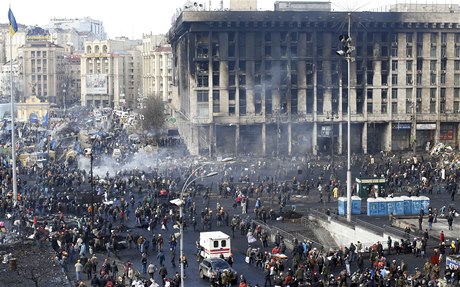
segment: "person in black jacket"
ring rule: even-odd
[[[94,274],[92,279],[91,282],[91,286],[94,287],[99,287],[100,285],[100,281],[96,274]]]

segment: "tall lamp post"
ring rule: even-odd
[[[352,179],[351,174],[351,109],[350,105],[351,91],[351,61],[353,60],[352,53],[355,48],[352,44],[351,33],[351,13],[347,13],[348,24],[348,28],[347,35],[340,35],[339,39],[342,44],[342,49],[335,52],[340,56],[345,57],[347,64],[347,221],[350,222],[351,220],[351,196],[352,190],[351,183]]]
[[[94,204],[94,189],[93,170],[93,153],[92,148],[87,148],[84,150],[86,157],[87,155],[90,159],[90,177],[91,195],[91,222],[94,226],[94,215],[95,211]]]
[[[66,112],[66,98],[67,86],[64,82],[63,87],[63,102],[64,116]]]
[[[179,225],[180,231],[179,229],[180,236],[179,240],[180,248],[180,265],[181,287],[184,287],[184,278],[185,274],[184,265],[182,260],[184,255],[183,246],[184,246],[183,241],[184,234],[183,225],[183,207],[184,203],[183,196],[184,198],[184,193],[190,185],[194,182],[199,179],[216,176],[219,173],[215,172],[211,172],[203,176],[199,176],[192,179],[194,173],[202,169],[210,163],[207,163],[202,165],[195,169],[195,172],[191,171],[191,173],[187,178],[182,187],[179,199],[175,199],[170,201],[172,203],[179,206]],[[233,161],[233,158],[224,158],[219,162],[228,162]]]
[[[411,116],[412,126],[411,134],[412,132],[411,139],[413,153],[413,156],[416,156],[417,140],[416,138],[417,134],[417,120],[416,115],[417,113],[416,104],[414,101],[411,106],[411,110],[412,114]]]

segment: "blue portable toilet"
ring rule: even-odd
[[[377,197],[378,207],[378,215],[381,216],[387,216],[388,214],[388,204],[385,198],[379,197],[378,199]]]
[[[418,214],[420,211],[422,205],[420,204],[422,203],[420,197],[415,196],[411,196],[413,197],[410,197],[412,202],[412,214]]]
[[[351,199],[351,205],[352,209],[351,213],[354,215],[358,215],[361,214],[361,198],[358,196],[352,196]]]
[[[378,210],[379,208],[377,199],[373,198],[368,198],[367,201],[367,215],[370,216],[378,216]]]
[[[347,211],[347,198],[345,197],[339,197],[338,200],[338,214],[344,216],[342,215],[346,215]]]
[[[400,197],[394,197],[394,215],[403,215],[405,214],[404,209],[404,200]]]
[[[389,197],[385,198],[385,199],[387,203],[387,213],[388,215],[392,214],[395,215],[395,199],[391,197]]]
[[[430,205],[430,198],[425,196],[420,196],[421,206],[420,208],[424,208],[423,209],[425,213],[428,213],[428,209]]]
[[[403,202],[404,214],[405,215],[411,215],[412,213],[412,202],[410,198],[411,197],[406,196],[402,196],[400,197]]]

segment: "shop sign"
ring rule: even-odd
[[[410,130],[411,128],[411,123],[393,123],[392,125],[392,129],[401,130]]]
[[[434,123],[420,123],[416,124],[416,129],[419,130],[435,130],[436,128],[436,124]]]

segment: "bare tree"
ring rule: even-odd
[[[11,271],[9,264],[0,264],[0,287],[7,286],[33,286],[37,287],[52,286],[63,286],[69,284],[65,274],[61,272],[61,268],[54,258],[54,250],[48,245],[38,248],[31,242],[26,241],[22,243],[0,245],[0,253],[4,254],[11,253],[13,257],[17,260],[16,268]]]
[[[20,268],[18,271],[19,276],[29,280],[32,281],[35,287],[45,286],[45,285],[49,284],[49,280],[53,275],[56,271],[51,268],[46,268],[46,269],[39,265],[35,265],[31,266],[30,265],[24,268]],[[48,259],[47,258],[48,262],[53,262],[53,259]],[[43,285],[39,285],[41,284],[43,280]]]
[[[167,116],[165,112],[165,104],[160,98],[155,96],[147,97],[144,108],[141,112],[142,116],[143,114],[142,127],[146,130],[157,130],[162,128],[165,122]]]

